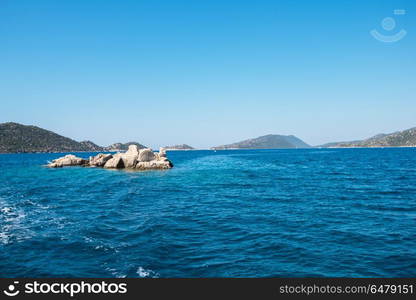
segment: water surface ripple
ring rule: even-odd
[[[211,151],[186,151],[168,152],[176,167],[166,171],[129,172],[77,167],[58,169],[46,169],[42,164],[63,154],[0,154],[0,277],[306,277],[336,276],[387,277],[416,277],[416,149],[399,149],[330,149]],[[91,154],[82,153],[86,158]]]

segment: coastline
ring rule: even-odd
[[[356,146],[358,147],[321,147],[299,148],[238,148],[216,149],[203,149],[205,148],[197,149],[164,149],[167,151],[173,151],[177,152],[184,151],[224,151],[247,150],[302,150],[325,149],[383,149],[406,148],[416,148],[416,144],[411,146],[374,146],[362,147]],[[120,151],[68,151],[50,152],[44,151],[46,152],[0,152],[0,155],[5,154],[54,154],[77,153],[110,153],[125,152],[125,149]]]

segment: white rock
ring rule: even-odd
[[[129,145],[128,149],[126,153],[126,154],[131,155],[139,155],[139,150],[137,145]]]
[[[94,157],[90,157],[89,162],[90,166],[103,167],[107,161],[114,157],[110,154],[106,154],[100,153]]]
[[[46,166],[53,168],[68,166],[72,166],[87,165],[88,163],[88,161],[82,158],[77,157],[74,155],[73,155],[70,154],[65,156],[54,160]]]
[[[134,168],[137,162],[139,155],[139,150],[137,146],[138,145],[130,145],[126,153],[121,154],[122,159],[124,163],[124,167],[127,168]]]
[[[166,154],[166,149],[164,147],[160,147],[158,155],[160,157],[164,157],[168,156]]]
[[[87,160],[77,157],[74,155],[68,155],[54,160],[46,166],[54,168],[66,166],[75,166],[80,165],[84,166],[99,167],[119,169],[123,168],[127,168],[139,170],[160,169],[169,169],[173,167],[173,165],[166,156],[166,152],[162,147],[159,153],[155,153],[149,148],[139,150],[136,145],[130,145],[128,150],[124,153],[110,154],[105,154],[101,153],[91,157]]]
[[[155,155],[151,149],[147,148],[148,149],[141,149],[139,153],[138,160],[140,162],[148,162],[154,160],[156,158]]]
[[[104,168],[124,168],[124,162],[120,153],[118,153],[114,155],[113,158],[112,158],[105,163]]]
[[[151,160],[153,161],[145,162],[141,162],[141,161],[137,163],[135,168],[139,170],[159,169],[169,169],[173,166],[170,161],[163,161]]]

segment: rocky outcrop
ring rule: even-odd
[[[160,147],[158,155],[160,157],[167,157],[166,150],[166,148],[162,147]]]
[[[95,156],[91,156],[89,159],[89,165],[92,166],[99,167],[103,167],[109,160],[113,158],[113,155],[109,154],[103,154],[101,153]]]
[[[125,168],[124,162],[121,156],[121,154],[115,154],[112,158],[105,163],[104,168],[110,169],[114,168],[118,169],[123,168]]]
[[[138,170],[161,169],[169,169],[173,167],[172,163],[166,156],[166,152],[162,147],[158,153],[154,153],[150,148],[141,149],[136,145],[130,145],[127,151],[123,153],[109,154],[105,154],[101,153],[95,156],[91,156],[88,160],[71,155],[66,155],[65,157],[59,158],[46,165],[53,168],[68,166],[77,166],[102,167],[108,169],[131,169]]]
[[[166,160],[165,161],[161,160],[151,160],[153,161],[145,162],[138,162],[135,167],[135,169],[139,170],[154,169],[169,169],[173,167],[172,163],[170,161]]]
[[[128,149],[125,153],[119,153],[115,155],[118,156],[119,156],[123,163],[125,169],[126,168],[134,168],[137,163],[137,162],[139,155],[139,151],[137,145],[130,145]]]
[[[66,156],[53,160],[52,162],[48,164],[48,167],[54,168],[58,168],[66,166],[82,166],[89,165],[89,162],[86,160],[82,158],[77,157],[74,155],[66,155]]]
[[[149,162],[156,159],[156,157],[152,150],[150,149],[141,149],[138,157],[138,161],[143,162]]]

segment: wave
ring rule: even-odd
[[[22,209],[16,208],[16,206],[11,205],[4,200],[5,199],[0,199],[1,212],[0,217],[1,230],[0,233],[0,243],[4,244],[8,244],[16,240],[18,241],[29,237],[30,231],[25,227],[24,222],[26,215]]]
[[[160,275],[156,272],[152,270],[148,269],[144,269],[144,268],[140,266],[137,270],[137,272],[136,272],[139,276],[141,278],[158,278],[159,276]]]

